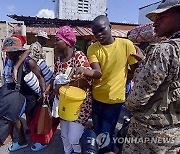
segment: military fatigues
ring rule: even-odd
[[[132,139],[132,141],[124,143],[123,150],[123,154],[130,154],[134,153],[143,154],[176,154],[180,149],[180,32],[178,32],[172,36],[170,40],[166,40],[156,45],[152,50],[148,52],[146,63],[142,67],[137,69],[134,78],[134,86],[132,89],[126,102],[127,108],[133,112],[133,117],[132,117],[127,136],[127,139]]]

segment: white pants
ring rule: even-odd
[[[73,151],[76,153],[81,153],[81,148],[79,142],[80,139],[84,131],[84,126],[81,125],[81,124],[73,122],[68,121],[60,120],[61,132],[61,137],[63,142],[65,154],[71,154],[72,150]]]

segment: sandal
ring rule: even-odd
[[[19,145],[19,143],[17,141],[16,143],[12,143],[12,145],[7,149],[11,152],[15,151],[28,147],[28,144],[23,145]]]
[[[38,151],[43,149],[47,147],[49,145],[43,145],[40,143],[35,143],[31,148],[32,151]]]

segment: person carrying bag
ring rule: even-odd
[[[13,63],[16,63],[16,60],[20,58],[20,55],[27,49],[24,49],[22,43],[20,39],[15,37],[7,37],[3,43],[2,48],[2,52],[5,52],[7,56],[7,61],[6,65],[4,69],[4,76],[5,82],[6,84],[1,87],[0,90],[0,118],[3,118],[9,121],[8,124],[8,133],[4,141],[5,144],[9,142],[13,141],[9,147],[8,150],[12,152],[15,151],[28,147],[28,143],[25,136],[23,128],[23,125],[20,119],[21,115],[24,113],[25,109],[27,106],[27,99],[22,92],[21,88],[23,87],[21,79],[23,75],[22,76],[23,70],[23,65],[20,67],[18,75],[18,79],[17,83],[14,82],[12,78],[12,71],[14,67]],[[16,129],[18,136],[18,141],[14,142],[13,139],[13,131],[14,127]]]
[[[4,119],[9,121],[16,122],[19,118],[24,112],[25,110],[26,100],[24,96],[19,92],[20,88],[21,85],[20,85],[22,74],[22,70],[23,66],[21,64],[18,74],[18,78],[17,82],[15,86],[15,89],[9,89],[7,84],[4,84],[0,89],[0,117]]]
[[[46,98],[45,97],[44,102],[39,100],[38,104],[34,113],[33,118],[28,127],[29,127],[31,138],[32,141],[35,142],[33,146],[31,148],[32,151],[38,151],[43,149],[47,147],[51,140],[59,124],[59,118],[53,118],[51,113],[50,104],[50,99],[51,95],[48,99],[47,95]],[[47,87],[46,91],[49,90],[50,86]]]

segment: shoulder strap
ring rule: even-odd
[[[21,84],[20,86],[21,81],[23,68],[23,64],[21,64],[20,68],[19,66],[18,75],[17,82],[15,87],[16,88],[14,89],[19,91],[20,89]]]

